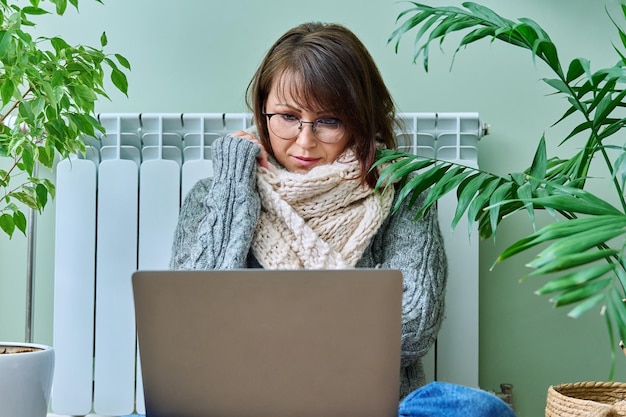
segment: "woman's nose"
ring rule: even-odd
[[[300,129],[297,138],[297,143],[302,147],[311,147],[316,145],[317,140],[314,134],[313,127],[313,122],[301,122]]]

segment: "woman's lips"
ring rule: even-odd
[[[320,158],[316,158],[297,156],[292,156],[292,159],[298,164],[302,166],[310,166],[314,165],[319,162]]]

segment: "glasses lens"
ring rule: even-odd
[[[300,120],[293,116],[286,114],[273,114],[268,120],[270,130],[277,136],[282,139],[290,140],[299,135],[302,126]],[[317,119],[312,126],[315,137],[320,141],[326,143],[337,143],[343,138],[345,131],[345,127],[339,120],[331,118]]]
[[[268,121],[270,129],[273,133],[282,139],[292,139],[298,135],[299,131],[300,123],[298,119],[292,116],[284,114],[275,114],[270,117]]]
[[[335,143],[341,140],[343,137],[345,130],[344,126],[339,120],[331,118],[326,118],[322,119],[319,119],[315,122],[314,127],[314,133],[318,140],[327,143]]]

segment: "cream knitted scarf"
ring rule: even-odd
[[[292,173],[283,169],[273,168],[267,169],[259,167],[257,171],[257,184],[262,207],[252,244],[253,254],[263,267],[269,269],[337,269],[354,267],[372,238],[390,211],[394,194],[393,187],[387,187],[386,192],[376,193],[359,179],[360,168],[353,151],[348,149],[333,163],[315,167],[305,174]]]

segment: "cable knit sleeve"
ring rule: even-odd
[[[215,177],[202,180],[195,184],[186,197],[182,205],[172,247],[170,269],[227,269],[244,268],[260,211],[260,202],[256,187],[256,158],[261,150],[251,141],[242,138],[227,136],[214,142],[212,149]]]
[[[445,288],[447,280],[447,261],[435,206],[430,209],[422,218],[415,220],[415,209],[409,209],[403,204],[400,209],[389,217],[388,223],[383,226],[384,230],[379,244],[382,257],[379,261],[382,268],[398,269],[402,271],[404,279],[402,331],[402,351],[401,366],[407,367],[427,353],[434,343],[443,318]],[[421,195],[415,207],[419,207],[425,195]]]

